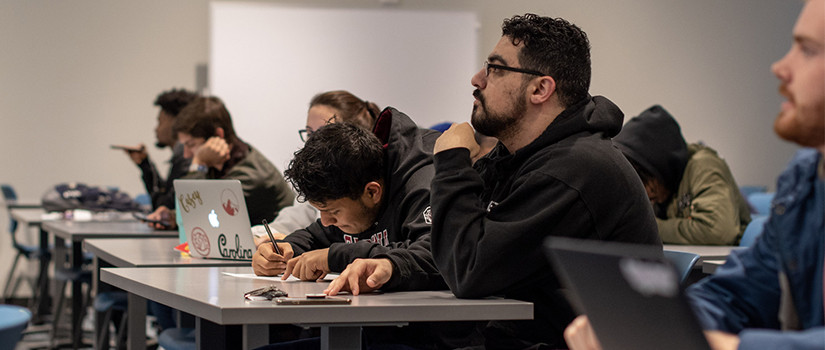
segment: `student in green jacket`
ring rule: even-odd
[[[664,244],[737,245],[751,218],[748,206],[740,192],[728,166],[713,149],[701,144],[686,144],[676,120],[661,106],[654,105],[626,123],[614,141],[637,171],[645,187],[657,218],[658,230]]]
[[[259,151],[239,138],[235,133],[230,114],[221,100],[216,97],[198,97],[183,109],[174,122],[173,129],[179,141],[184,147],[184,157],[192,161],[185,179],[238,179],[241,183],[251,222],[258,223],[264,219],[271,221],[281,209],[292,204],[294,198],[294,194],[278,169]],[[148,217],[172,223],[174,214],[171,209],[162,206]]]

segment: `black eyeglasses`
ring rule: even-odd
[[[303,129],[299,129],[301,130],[298,130],[300,138],[303,142],[306,142],[309,137],[313,132],[312,130]],[[328,119],[324,124],[328,124],[333,123],[337,121],[337,117],[338,116],[334,115]]]
[[[490,63],[486,60],[483,65],[485,72],[485,77],[489,77],[491,69],[498,69],[502,70],[534,75],[541,76],[546,76],[546,74],[536,71],[502,65]]]
[[[300,138],[303,142],[306,142],[307,139],[311,133],[306,129],[302,129],[298,130]]]

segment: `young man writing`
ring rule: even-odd
[[[429,201],[430,197],[429,184],[433,174],[431,149],[439,133],[431,130],[420,129],[405,115],[389,107],[379,116],[374,133],[348,123],[333,123],[316,130],[290,163],[285,175],[299,193],[299,198],[307,201],[320,211],[320,219],[308,227],[289,234],[279,246],[283,253],[278,255],[270,244],[260,244],[253,260],[253,268],[256,274],[269,276],[284,273],[284,278],[291,275],[307,280],[313,280],[332,272],[341,272],[357,258],[383,257],[406,273],[386,288],[403,285],[404,289],[415,289],[408,278],[418,280],[427,289],[430,283],[443,284],[426,278],[433,274],[437,275],[429,252],[430,214]],[[424,276],[414,277],[419,272]]]
[[[320,211],[320,219],[305,229],[292,232],[278,244],[283,254],[276,254],[271,244],[261,244],[252,260],[255,274],[271,276],[283,272],[284,279],[290,275],[306,280],[314,280],[332,272],[340,272],[364,261],[376,262],[394,273],[372,289],[395,290],[426,290],[446,288],[433,262],[429,247],[431,221],[430,204],[430,182],[433,176],[432,149],[439,132],[418,128],[406,115],[388,107],[379,116],[373,133],[348,123],[333,123],[315,130],[302,149],[295,156],[285,174],[297,190],[300,198],[305,200]],[[368,348],[389,344],[404,344],[416,347],[450,348],[478,344],[478,335],[473,323],[443,324],[413,323],[406,327],[369,327],[365,329]],[[334,284],[347,279],[343,274]]]

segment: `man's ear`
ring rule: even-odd
[[[556,83],[553,77],[547,76],[543,76],[530,83],[530,87],[529,91],[531,92],[530,101],[535,104],[541,104],[549,100],[551,96],[555,93],[556,87]]]
[[[217,136],[223,139],[225,139],[225,134],[224,130],[220,127],[217,127],[215,130],[215,136]]]
[[[365,185],[364,193],[363,198],[368,201],[374,205],[380,203],[383,193],[383,187],[381,183],[376,181],[371,181]]]

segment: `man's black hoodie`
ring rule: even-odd
[[[455,295],[464,299],[497,295],[534,303],[534,321],[491,322],[485,332],[487,348],[523,348],[541,342],[557,348],[565,347],[562,332],[576,314],[567,300],[542,248],[542,244],[547,236],[558,236],[661,245],[652,211],[644,189],[635,171],[609,138],[621,130],[623,114],[612,102],[602,97],[589,97],[563,111],[536,140],[512,154],[500,142],[490,154],[477,162],[474,170],[467,150],[462,148],[443,151],[434,156],[436,173],[432,185],[432,250],[435,261],[445,281]]]

